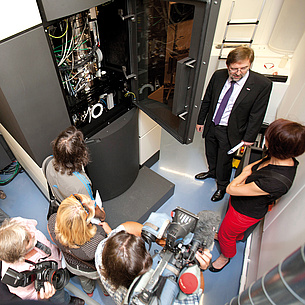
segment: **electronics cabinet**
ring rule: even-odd
[[[39,166],[47,155],[51,154],[50,142],[64,129],[71,124],[82,130],[92,153],[92,162],[88,167],[89,176],[93,178],[93,183],[103,194],[104,201],[117,196],[129,187],[136,178],[139,169],[138,108],[184,144],[192,142],[219,9],[220,1],[212,1],[120,0],[37,0],[42,23],[0,41],[1,71],[0,76],[1,122],[23,148]]]

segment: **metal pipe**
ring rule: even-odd
[[[289,304],[290,305],[305,304],[305,245],[296,250],[283,261],[276,266],[255,282],[250,285],[247,289],[237,296],[232,299],[227,305],[285,305]]]

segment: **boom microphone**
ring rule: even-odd
[[[195,229],[191,247],[190,250],[190,255],[189,259],[191,262],[194,258],[196,251],[200,248],[204,249],[209,248],[211,251],[214,244],[214,237],[217,230],[219,226],[220,220],[220,216],[217,212],[207,210],[203,210],[197,214],[199,218]]]

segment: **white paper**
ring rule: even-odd
[[[238,150],[238,149],[244,145],[244,143],[242,140],[240,143],[228,151],[227,154],[231,154]]]
[[[102,208],[102,201],[98,191],[97,189],[96,194],[95,201],[97,205],[101,208]],[[100,219],[94,217],[91,221],[91,223],[95,224],[99,224],[101,222]]]
[[[97,189],[96,194],[95,200],[97,205],[101,208],[102,208],[102,201],[98,191]]]

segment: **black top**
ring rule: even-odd
[[[272,176],[266,175],[262,172],[259,172],[263,169],[257,170],[257,169],[262,163],[268,160],[267,157],[260,162],[256,164],[252,167],[252,174],[246,179],[245,183],[247,184],[253,182],[261,189],[270,195],[252,196],[231,196],[231,204],[234,209],[238,212],[242,214],[253,218],[260,219],[264,217],[268,210],[268,206],[283,195],[287,193],[290,188],[286,184]],[[293,182],[299,162],[294,158],[294,166],[288,166],[274,165],[270,164],[264,167],[263,168],[264,172],[269,171],[275,172],[283,175]]]

